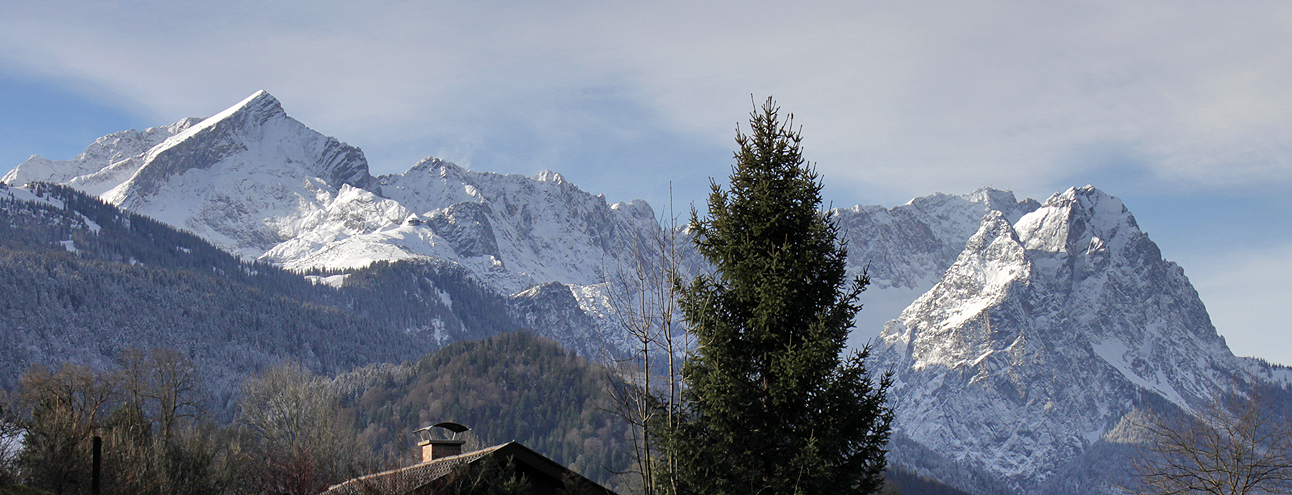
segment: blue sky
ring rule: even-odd
[[[1277,1],[1049,2],[508,2],[52,1],[7,3],[0,30],[0,169],[15,165],[32,154],[69,159],[100,135],[215,113],[262,88],[277,96],[292,115],[315,129],[364,149],[375,173],[401,172],[424,156],[435,155],[477,170],[530,174],[549,168],[611,201],[645,198],[658,208],[668,202],[670,183],[679,209],[703,200],[709,177],[726,178],[734,133],[755,100],[771,95],[802,124],[807,153],[825,177],[827,199],[835,205],[896,204],[933,192],[964,193],[986,184],[1040,200],[1066,187],[1092,184],[1122,199],[1168,258],[1184,267],[1235,352],[1292,364],[1292,194],[1292,4]]]

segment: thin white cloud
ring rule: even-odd
[[[1131,196],[1130,187],[1188,190],[1216,185],[1269,192],[1292,181],[1292,3],[1268,0],[1237,2],[1173,1],[777,2],[466,2],[226,1],[216,2],[47,0],[6,5],[0,26],[0,70],[50,79],[156,119],[157,124],[216,112],[261,88],[281,98],[289,112],[320,131],[365,148],[378,172],[395,172],[432,152],[469,163],[477,159],[521,173],[556,168],[586,189],[624,200],[653,187],[657,206],[671,179],[686,180],[679,201],[702,200],[705,176],[724,176],[734,127],[750,110],[750,99],[775,95],[804,127],[807,148],[837,198],[891,204],[935,191],[964,192],[988,183],[1042,199],[1055,189],[1130,170],[1136,184],[1096,184],[1114,195]],[[1234,260],[1208,259],[1186,265],[1235,350],[1292,363],[1292,356],[1276,356],[1243,343],[1247,329],[1276,328],[1286,307],[1289,251]],[[695,149],[715,158],[711,166],[678,158]],[[627,162],[642,170],[606,172]]]
[[[211,113],[257,89],[267,88],[308,124],[381,155],[384,146],[466,150],[498,138],[503,123],[519,124],[551,150],[607,128],[607,121],[583,104],[590,94],[611,93],[620,104],[647,111],[640,130],[615,122],[612,132],[631,134],[649,128],[727,147],[734,126],[749,109],[749,96],[776,95],[805,127],[811,156],[833,182],[895,191],[888,200],[935,190],[965,191],[987,182],[1042,195],[1059,179],[1108,164],[1088,162],[1090,155],[1126,153],[1165,183],[1187,188],[1203,184],[1232,185],[1292,180],[1292,61],[1285,44],[1292,35],[1292,3],[1267,1],[1219,4],[1211,2],[823,2],[481,3],[413,2],[50,2],[14,7],[0,23],[7,64],[41,76],[78,80],[102,88],[162,122],[197,112]]]

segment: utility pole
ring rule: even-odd
[[[101,463],[102,441],[101,437],[96,435],[92,441],[92,464],[91,491],[93,495],[101,495]]]

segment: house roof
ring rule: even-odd
[[[420,463],[405,467],[359,477],[331,487],[323,493],[327,495],[364,495],[372,493],[427,494],[426,488],[435,481],[447,475],[460,466],[473,463],[489,457],[512,460],[520,473],[524,474],[539,486],[538,493],[552,491],[541,488],[562,485],[572,479],[579,487],[578,493],[590,495],[617,495],[611,491],[556,462],[516,442],[510,442],[462,454]]]

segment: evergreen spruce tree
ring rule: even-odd
[[[683,493],[760,495],[874,493],[881,487],[892,414],[884,401],[890,381],[886,373],[876,382],[864,367],[869,348],[846,354],[845,343],[860,305],[856,300],[869,281],[865,275],[850,280],[845,271],[846,248],[835,225],[821,208],[819,177],[801,155],[801,134],[792,128],[792,114],[786,122],[779,121],[779,109],[770,98],[751,113],[751,134],[737,133],[738,152],[728,192],[713,184],[707,219],[692,212],[691,227],[698,250],[715,268],[680,290],[683,315],[699,345],[684,367],[685,390],[679,425],[663,435],[663,450],[677,465],[668,484]]]

